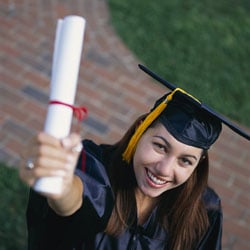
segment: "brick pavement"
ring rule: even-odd
[[[37,131],[42,129],[47,107],[51,64],[56,20],[70,14],[82,15],[86,18],[87,24],[77,94],[76,103],[87,106],[89,110],[89,117],[87,121],[83,122],[81,131],[82,135],[100,142],[113,142],[118,139],[137,115],[147,111],[155,98],[164,93],[164,89],[140,72],[137,68],[138,59],[130,52],[115,33],[110,23],[108,7],[105,0],[57,0],[53,1],[43,0],[5,0],[0,2],[0,90],[1,94],[0,127],[0,160],[17,167],[20,152],[27,142]],[[249,142],[231,133],[228,129],[224,128],[223,134],[211,151],[211,164],[210,183],[221,196],[224,214],[223,249],[234,250],[238,249],[242,250],[249,249],[250,241],[250,199],[248,194],[250,185],[250,164]]]

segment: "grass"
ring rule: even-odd
[[[250,62],[249,58],[250,52],[250,14],[250,2],[246,0],[238,1],[230,0],[212,1],[206,0],[202,1],[190,0],[186,1],[176,0],[165,1],[159,0],[125,0],[109,0],[112,22],[118,34],[141,61],[146,65],[169,81],[185,89],[218,111],[242,124],[250,127],[250,104],[249,100],[250,84]]]
[[[0,195],[1,199],[0,206],[0,250],[22,250],[27,249],[26,243],[27,239],[26,223],[25,218],[25,213],[27,202],[28,192],[28,188],[19,180],[17,170],[2,163],[0,163]]]

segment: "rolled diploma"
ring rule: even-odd
[[[50,94],[50,100],[55,100],[72,105],[74,104],[77,83],[81,57],[83,42],[85,27],[85,19],[79,16],[66,16],[63,20],[59,19],[57,25],[52,67],[52,72]],[[48,106],[47,115],[46,117],[44,131],[53,136],[60,139],[68,136],[71,126],[73,112],[72,109],[66,106],[54,104]],[[33,188],[38,192],[60,194],[62,187],[62,181],[61,177],[44,177],[37,180]]]

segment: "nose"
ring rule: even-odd
[[[157,164],[156,168],[157,174],[163,177],[173,177],[175,168],[175,161],[176,163],[175,157],[169,155],[163,159],[159,162]]]

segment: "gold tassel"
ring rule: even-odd
[[[129,164],[135,151],[137,144],[142,135],[145,131],[152,123],[152,122],[156,120],[157,116],[158,118],[159,116],[167,106],[167,103],[172,100],[173,96],[175,93],[175,92],[179,90],[179,91],[183,92],[183,90],[178,88],[175,89],[175,90],[170,93],[162,103],[161,103],[150,113],[148,115],[145,119],[139,126],[130,140],[127,147],[122,156],[125,161]]]

